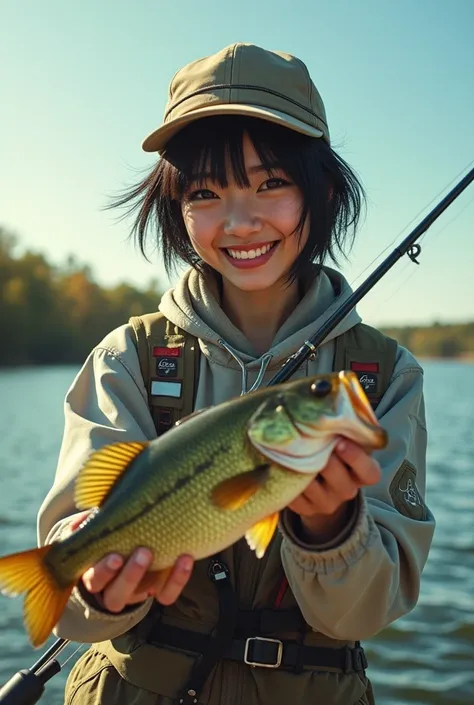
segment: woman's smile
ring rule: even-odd
[[[229,247],[220,248],[234,267],[242,269],[247,269],[261,266],[269,261],[279,244],[279,241],[264,243],[255,243],[248,245],[237,245]]]

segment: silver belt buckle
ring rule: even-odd
[[[281,664],[282,660],[283,652],[283,645],[282,641],[274,639],[258,637],[251,637],[246,640],[244,655],[244,663],[250,666],[254,667],[273,668],[271,669],[279,668]],[[276,662],[273,664],[269,664],[251,661],[248,659],[250,644],[253,641],[262,641],[276,644],[278,646],[277,653]]]

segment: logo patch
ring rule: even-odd
[[[350,361],[350,370],[356,374],[362,387],[367,394],[373,395],[377,393],[378,384],[379,362],[366,362]]]
[[[410,505],[413,507],[422,507],[423,502],[416,486],[412,479],[408,479],[405,488],[399,485],[398,489],[400,493],[404,495],[404,499],[405,503]]]
[[[158,377],[173,378],[177,376],[178,362],[176,358],[168,357],[159,357],[156,361],[156,373]]]
[[[390,494],[394,505],[400,513],[410,518],[420,521],[425,521],[428,515],[428,511],[416,484],[416,469],[409,461],[405,460],[400,467],[393,480],[390,486]]]
[[[360,383],[362,387],[366,393],[375,393],[377,390],[377,384],[378,378],[377,374],[369,372],[356,372]]]

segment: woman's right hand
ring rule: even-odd
[[[126,606],[143,602],[151,596],[164,605],[169,605],[175,602],[190,578],[194,563],[193,558],[188,555],[183,555],[178,558],[170,574],[165,581],[161,580],[151,584],[146,590],[140,589],[140,585],[153,561],[153,555],[150,549],[143,547],[138,547],[126,561],[119,553],[108,554],[93,566],[86,570],[82,577],[82,581],[87,591],[95,595],[109,612],[120,613]],[[70,525],[71,531],[76,530],[91,512],[87,511],[75,515]]]

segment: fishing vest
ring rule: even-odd
[[[297,643],[280,641],[264,636],[270,631],[297,629],[303,638],[305,623],[299,608],[280,610],[281,600],[289,584],[284,576],[273,609],[240,610],[232,587],[228,569],[219,554],[209,559],[209,578],[215,583],[220,614],[213,637],[161,623],[159,605],[151,613],[151,627],[147,627],[149,643],[173,649],[195,652],[202,655],[195,662],[185,686],[175,701],[177,705],[197,705],[200,694],[214,667],[221,658],[227,658],[257,667],[290,669],[297,673],[305,664],[321,670],[338,668],[347,673],[363,673],[368,666],[364,650],[358,641],[353,648],[329,648],[302,646]],[[135,333],[140,366],[148,397],[149,406],[158,437],[163,434],[181,419],[193,413],[198,381],[200,350],[197,338],[180,329],[159,312],[130,318],[130,323]],[[397,343],[369,326],[358,324],[335,339],[334,370],[351,370],[355,372],[374,410],[390,384],[396,357]],[[242,638],[240,631],[244,630],[247,638]]]
[[[160,311],[128,319],[135,333],[140,366],[148,397],[148,402],[158,437],[169,429],[178,421],[193,413],[198,381],[200,350],[197,338],[174,325]],[[372,327],[359,323],[336,338],[333,371],[352,370],[357,376],[374,410],[390,384],[395,363],[397,342]]]

